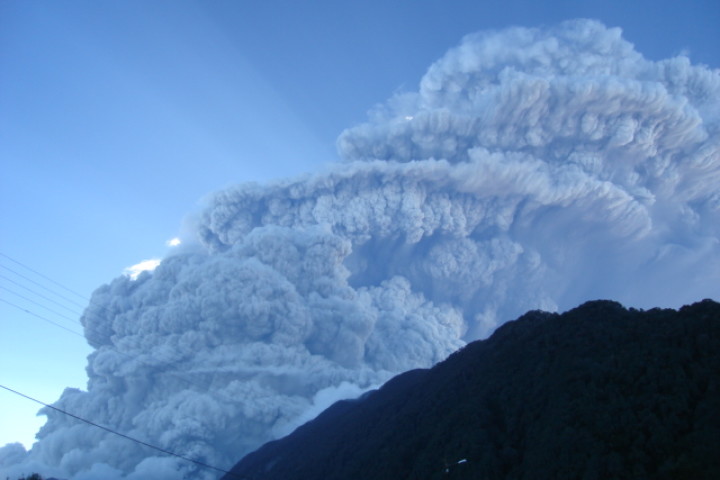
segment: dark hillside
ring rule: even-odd
[[[527,479],[720,479],[720,304],[707,300],[676,310],[637,311],[609,301],[592,301],[561,315],[532,311],[498,329],[489,339],[472,343],[430,370],[415,370],[398,376],[378,390],[358,400],[339,402],[286,438],[267,444],[232,468],[236,478],[272,480]]]

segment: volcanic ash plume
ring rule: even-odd
[[[337,144],[346,162],[320,176],[262,186],[244,185],[215,194],[197,224],[202,250],[166,258],[154,272],[117,280],[97,290],[82,320],[95,351],[89,358],[87,391],[66,390],[56,406],[164,448],[224,468],[264,442],[291,429],[330,395],[363,391],[406,369],[431,366],[467,341],[489,335],[500,323],[531,309],[565,309],[592,298],[609,297],[637,307],[676,306],[706,297],[717,297],[720,274],[720,73],[681,57],[655,62],[644,59],[616,30],[591,21],[573,21],[548,30],[518,28],[469,36],[430,68],[417,91],[396,96],[372,112],[369,123],[344,131]],[[48,410],[48,422],[29,454],[10,446],[0,451],[5,473],[35,470],[76,479],[214,478],[215,473],[160,454]]]

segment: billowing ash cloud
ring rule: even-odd
[[[273,436],[285,433],[329,395],[362,391],[403,370],[432,365],[468,340],[488,335],[498,324],[532,308],[565,309],[587,299],[610,297],[635,306],[674,305],[719,295],[720,265],[720,73],[679,57],[657,62],[646,60],[615,30],[591,21],[574,21],[546,31],[520,28],[469,36],[430,68],[416,92],[398,95],[374,111],[369,122],[343,132],[337,144],[346,163],[315,177],[263,186],[241,186],[215,194],[196,226],[204,249],[167,258],[154,272],[117,280],[97,291],[82,320],[95,351],[88,360],[89,391],[66,391],[55,405],[181,454],[224,467]],[[214,472],[201,471],[50,411],[48,422],[28,455],[12,446],[0,451],[0,462],[79,479],[214,477]]]

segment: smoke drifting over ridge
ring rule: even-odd
[[[264,186],[246,185],[216,193],[196,224],[203,251],[167,257],[154,272],[141,274],[136,281],[122,277],[96,291],[83,319],[94,353],[88,358],[89,391],[66,390],[56,406],[168,449],[215,465],[230,466],[243,454],[291,428],[323,393],[363,390],[409,368],[431,366],[467,341],[488,335],[498,324],[531,309],[564,309],[588,299],[608,296],[634,306],[676,305],[718,295],[720,259],[720,73],[679,57],[657,62],[646,60],[615,30],[591,21],[572,21],[548,30],[518,28],[469,36],[428,69],[417,92],[398,95],[374,110],[368,123],[344,131],[337,144],[345,163],[322,175]],[[174,478],[195,468],[162,456],[48,410],[48,422],[29,454],[11,446],[0,450],[0,474],[34,471],[77,479]],[[214,478],[213,472],[194,471],[191,478]]]

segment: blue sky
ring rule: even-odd
[[[51,312],[18,297],[22,285],[41,291],[18,276],[17,272],[47,286],[48,282],[12,260],[18,261],[86,297],[97,287],[121,274],[123,269],[142,260],[166,255],[168,239],[185,235],[183,220],[205,194],[237,182],[264,181],[315,171],[336,160],[335,139],[342,130],[364,120],[368,110],[397,91],[414,89],[426,68],[466,34],[489,28],[549,25],[569,18],[590,17],[623,29],[624,35],[647,58],[658,59],[684,53],[694,62],[720,68],[720,6],[717,2],[607,1],[489,1],[307,2],[69,1],[63,2],[6,0],[0,3],[0,214],[0,264],[3,268],[0,298],[78,331],[80,326]],[[0,305],[0,383],[43,400],[53,402],[65,386],[84,387],[85,357],[91,352],[82,339],[5,303]],[[18,440],[29,444],[42,419],[35,419],[36,405],[0,390],[0,444]]]

